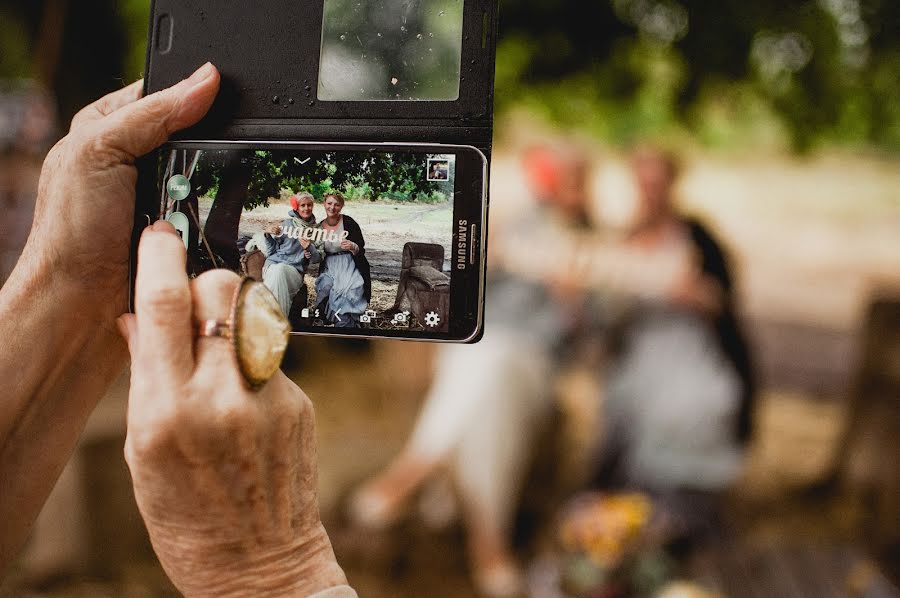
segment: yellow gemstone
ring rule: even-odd
[[[252,388],[260,388],[268,382],[281,366],[290,336],[291,327],[273,294],[263,285],[248,279],[243,282],[236,301],[234,317],[234,341],[238,362],[245,379]]]

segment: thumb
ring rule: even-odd
[[[95,132],[106,150],[123,155],[128,162],[148,153],[165,143],[172,134],[195,124],[204,117],[212,105],[218,92],[221,79],[218,70],[208,62],[187,79],[169,88],[143,98],[117,110],[97,123]]]
[[[137,344],[137,323],[136,316],[132,314],[126,314],[119,317],[116,321],[118,327],[121,334],[127,343],[129,351],[133,359],[135,355],[135,351]]]

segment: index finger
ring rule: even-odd
[[[138,355],[133,364],[134,369],[144,369],[180,382],[186,382],[193,371],[193,338],[192,297],[186,270],[186,249],[170,223],[158,222],[145,231],[139,245],[135,295],[138,336],[137,349]]]
[[[111,114],[120,108],[137,101],[143,97],[143,80],[139,80],[94,102],[77,113],[73,119],[70,130],[74,131],[89,123],[97,121]]]

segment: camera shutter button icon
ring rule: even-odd
[[[426,325],[432,328],[438,327],[441,322],[441,318],[437,313],[432,311],[425,315],[425,321]]]

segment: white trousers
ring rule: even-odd
[[[266,266],[263,271],[263,281],[265,286],[272,292],[282,309],[285,315],[289,316],[294,298],[303,286],[303,277],[296,268],[283,264],[271,264]]]
[[[443,349],[439,359],[437,376],[419,418],[409,446],[412,453],[446,463],[465,502],[474,503],[486,515],[505,530],[510,526],[541,423],[552,408],[552,371],[546,352],[530,339],[496,330],[487,333],[480,344],[465,346],[449,346]]]

